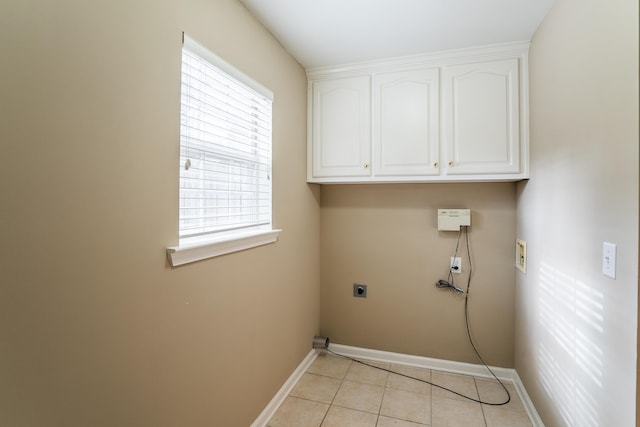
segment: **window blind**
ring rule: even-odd
[[[182,52],[180,149],[180,178],[179,233],[180,239],[245,229],[271,228],[271,143],[272,97],[268,91],[190,39],[186,36]]]

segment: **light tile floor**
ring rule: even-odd
[[[424,426],[441,427],[532,427],[531,423],[513,385],[506,383],[511,395],[511,402],[503,406],[493,406],[476,403],[431,385],[366,366],[341,357],[321,353],[306,371],[271,419],[267,425],[271,427],[414,427]],[[366,362],[375,365],[441,385],[474,398],[490,402],[499,402],[506,397],[500,385],[494,380],[379,362]]]

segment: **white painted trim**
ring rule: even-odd
[[[167,256],[172,267],[174,267],[193,262],[255,247],[272,243],[276,241],[281,230],[275,229],[276,230],[258,231],[228,236],[212,240],[197,241],[193,243],[180,245],[167,248]]]
[[[488,174],[471,174],[449,175],[440,175],[400,176],[395,177],[389,176],[381,176],[377,175],[364,177],[312,177],[312,169],[309,170],[307,182],[321,184],[387,184],[410,183],[467,183],[490,182],[514,182],[521,181],[530,177],[522,173]]]
[[[521,166],[521,174],[524,179],[529,179],[530,175],[530,144],[529,140],[530,136],[530,129],[529,124],[530,120],[529,99],[529,72],[528,49],[527,54],[519,55],[520,99],[520,132],[521,144],[520,148]]]
[[[419,356],[396,353],[377,350],[354,347],[337,344],[330,344],[329,349],[339,354],[355,358],[359,358],[423,368],[479,377],[490,378],[494,378],[483,365],[452,361]],[[495,367],[490,367],[499,379],[513,382],[515,370],[507,368]]]
[[[317,350],[311,350],[305,358],[285,382],[280,389],[250,427],[265,427],[269,421],[305,372],[317,357],[319,353]]]
[[[525,409],[534,427],[544,427],[544,424],[532,402],[517,372],[514,369],[514,380],[513,382]]]
[[[375,61],[358,62],[307,69],[306,72],[309,79],[318,80],[325,78],[346,77],[355,75],[372,74],[382,72],[408,70],[420,68],[439,67],[444,67],[463,63],[480,62],[527,56],[530,45],[530,41],[517,41],[457,49],[391,58]]]

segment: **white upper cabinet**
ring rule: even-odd
[[[520,133],[518,59],[508,60],[485,62],[446,67],[444,71],[445,79],[444,83],[446,96],[443,103],[445,120],[443,142],[447,149],[447,175],[470,174],[520,174]]]
[[[528,178],[528,92],[527,61],[528,43],[511,43],[502,45],[452,51],[328,69],[307,70],[309,80],[308,143],[308,181],[317,183],[514,181]]]
[[[373,125],[373,170],[376,177],[428,176],[439,175],[439,70],[435,68],[398,72],[381,73],[374,76]]]
[[[313,112],[312,117],[312,169],[314,178],[331,177],[370,177],[371,127],[370,76],[355,77],[320,81],[312,83]]]

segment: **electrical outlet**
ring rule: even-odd
[[[515,265],[522,273],[526,273],[527,256],[526,249],[526,242],[522,240],[518,239],[516,242]]]
[[[354,297],[365,298],[367,297],[367,285],[363,284],[354,284],[353,287],[353,295]]]
[[[462,273],[462,268],[461,270],[462,265],[461,261],[461,257],[451,257],[450,262],[451,262],[450,266],[451,272],[455,274],[459,274]]]

